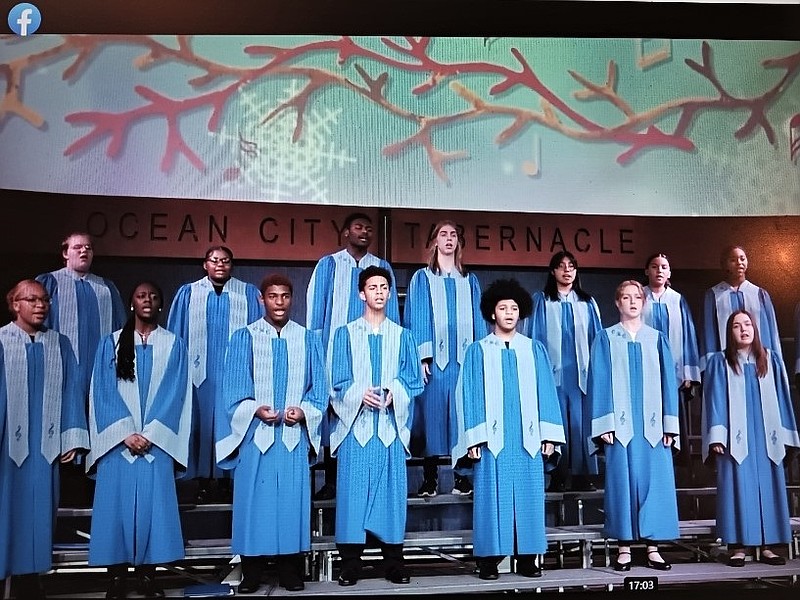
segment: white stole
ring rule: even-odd
[[[273,356],[273,341],[281,337],[287,342],[288,368],[285,406],[300,406],[306,388],[305,367],[298,374],[293,370],[301,365],[305,366],[306,356],[306,329],[291,320],[281,329],[280,337],[274,327],[262,318],[247,327],[252,337],[254,386],[256,407],[264,405],[275,407]],[[275,426],[260,421],[254,434],[254,443],[263,455],[272,445],[275,437]],[[299,444],[302,426],[298,424],[289,427],[283,422],[280,426],[282,431],[281,439],[285,447],[291,452]]]
[[[683,353],[684,346],[683,333],[683,315],[681,309],[681,295],[670,287],[666,287],[662,295],[658,299],[654,296],[650,287],[644,287],[646,299],[643,310],[643,320],[649,326],[654,327],[652,316],[652,304],[656,303],[664,305],[666,309],[668,322],[668,338],[671,352],[676,368],[676,373],[680,384],[687,378],[683,368],[684,364]]]
[[[463,364],[464,356],[466,349],[473,340],[472,294],[468,276],[462,275],[456,270],[448,274],[437,275],[429,268],[425,268],[424,273],[427,278],[430,292],[433,321],[434,349],[435,361],[440,370],[444,370],[451,359],[451,350],[449,346],[449,310],[445,285],[445,279],[450,278],[455,284],[456,337],[458,344],[456,351],[456,358],[459,365]]]
[[[630,371],[628,348],[629,343],[637,343],[641,346],[642,366],[643,405],[642,410],[644,436],[653,448],[663,439],[663,402],[661,388],[662,381],[658,351],[658,331],[644,324],[636,334],[636,341],[620,323],[607,329],[610,344],[612,385],[615,424],[614,433],[615,437],[623,446],[627,446],[634,434],[632,415]]]
[[[522,428],[523,446],[532,458],[540,451],[541,441],[539,422],[538,393],[536,369],[531,338],[518,333],[509,341],[509,350],[513,352],[517,363],[518,378],[516,382],[519,393]],[[502,359],[505,342],[492,333],[478,342],[483,346],[484,378],[484,390],[486,422],[487,448],[496,458],[504,447],[504,425],[503,410],[505,393],[502,366]]]
[[[728,318],[733,313],[729,296],[736,291],[725,281],[719,283],[712,288],[715,297],[717,324],[717,330],[719,341],[719,348],[723,349],[727,346],[726,337],[726,330]],[[746,279],[739,287],[739,291],[742,293],[744,301],[744,307],[752,316],[759,329],[761,328],[761,321],[760,317],[761,311],[760,288]],[[765,331],[762,335],[762,338],[766,335]]]
[[[69,338],[78,361],[80,363],[79,330],[77,299],[75,286],[78,280],[83,279],[92,289],[97,299],[100,322],[100,337],[111,334],[113,313],[112,309],[111,292],[102,277],[89,273],[82,277],[72,270],[65,267],[52,273],[57,283],[58,297],[58,330]]]
[[[579,388],[586,395],[587,387],[589,353],[588,332],[589,310],[595,310],[590,302],[581,302],[576,293],[571,290],[566,296],[555,302],[545,298],[547,345],[548,354],[552,364],[556,386],[560,387],[562,383],[562,359],[561,355],[562,337],[561,319],[562,315],[562,302],[568,302],[572,304],[575,333],[575,345]]]
[[[394,398],[393,405],[397,427],[404,427],[408,418],[409,403],[401,384],[397,380],[402,328],[387,318],[382,322],[377,333],[380,337],[382,352],[382,360],[379,387],[392,390]],[[372,386],[372,366],[368,336],[374,334],[370,325],[363,317],[347,325],[350,334],[354,388],[357,392],[357,397],[361,398],[363,391]],[[363,448],[374,435],[373,417],[376,412],[362,405],[352,427],[354,437]],[[397,431],[390,418],[388,410],[378,410],[378,437],[386,448],[397,438]],[[407,447],[408,439],[402,440]]]
[[[191,284],[190,300],[189,305],[188,349],[192,381],[195,387],[200,387],[206,379],[207,373],[207,307],[208,295],[215,292],[213,284],[207,276]],[[237,330],[247,325],[247,308],[246,283],[232,277],[223,285],[222,294],[227,293],[229,297],[228,332],[228,339]]]
[[[136,432],[142,433],[144,425],[144,418],[148,414],[157,391],[161,385],[166,373],[166,369],[173,345],[177,339],[159,326],[149,334],[147,342],[152,346],[153,365],[146,398],[144,410],[142,410],[139,389],[139,375],[135,372],[137,361],[134,355],[134,381],[117,379],[117,388],[133,420]],[[126,446],[121,451],[121,455],[131,464],[140,456],[131,454]],[[121,330],[113,333],[114,347],[118,347]],[[144,345],[138,335],[134,335],[134,346],[140,346]],[[144,458],[151,463],[155,458],[149,453],[145,453]]]
[[[758,379],[765,437],[768,456],[773,463],[780,464],[785,455],[785,445],[797,445],[796,432],[785,431],[781,419],[774,373],[771,360],[771,351],[767,349],[767,372],[765,376]],[[751,361],[749,356],[744,357],[737,353],[737,358],[741,372],[737,375],[726,360],[729,421],[730,425],[728,446],[732,457],[740,464],[749,454],[748,446],[746,412],[746,386],[745,365]]]
[[[6,383],[9,456],[19,468],[29,454],[29,396],[26,346],[31,343],[30,336],[14,323],[10,323],[0,328],[0,343],[3,348]],[[35,333],[35,341],[43,343],[44,357],[43,412],[40,451],[49,464],[61,453],[61,404],[63,385],[63,365],[58,333],[53,330],[46,330]]]

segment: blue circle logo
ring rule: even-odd
[[[28,3],[19,3],[12,8],[8,15],[8,24],[10,28],[16,35],[23,36],[28,36],[33,34],[37,31],[41,24],[41,14],[39,10],[35,5]]]

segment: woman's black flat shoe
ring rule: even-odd
[[[631,567],[631,560],[625,563],[619,562],[619,555],[626,555],[630,556],[630,552],[623,551],[618,553],[617,558],[614,562],[613,565],[614,570],[618,572],[626,572],[630,571]]]
[[[737,568],[746,566],[745,565],[745,558],[743,557],[731,557],[728,561],[728,566]]]
[[[774,555],[769,557],[765,556],[762,554],[760,558],[760,562],[768,565],[777,566],[781,566],[786,564],[786,561],[784,557],[778,555]]]

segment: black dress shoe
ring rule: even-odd
[[[139,577],[137,584],[137,592],[141,595],[147,598],[165,598],[165,593],[156,583],[153,577],[147,575]]]
[[[516,573],[521,576],[531,578],[542,577],[542,569],[534,563],[518,563]]]
[[[342,571],[338,578],[338,583],[340,586],[347,587],[355,585],[358,581],[360,574],[358,570],[349,568]]]
[[[732,557],[728,559],[728,566],[737,568],[745,566],[745,557]]]
[[[396,568],[392,570],[386,574],[386,579],[392,583],[397,584],[406,584],[410,583],[410,573],[405,567],[401,566]]]
[[[648,558],[646,562],[647,567],[657,570],[662,571],[666,571],[671,570],[672,566],[670,562],[664,561],[653,561]]]
[[[496,563],[485,563],[479,564],[479,578],[483,580],[497,580],[499,577],[499,573],[498,568]]]
[[[301,591],[305,589],[304,582],[299,578],[294,579],[285,579],[279,583],[282,587],[288,591]]]
[[[126,579],[123,577],[113,577],[105,596],[106,600],[125,600],[127,591],[126,588]]]
[[[783,556],[775,555],[768,557],[763,555],[762,553],[759,560],[760,562],[768,565],[777,566],[781,566],[786,564],[786,560]]]
[[[614,570],[618,572],[629,572],[631,568],[631,559],[627,562],[623,563],[619,562],[619,555],[626,555],[630,556],[630,552],[623,552],[618,553],[617,559],[614,560],[613,566]]]
[[[256,579],[248,579],[246,578],[242,580],[237,589],[238,593],[247,594],[254,593],[260,588],[261,584],[260,580]]]

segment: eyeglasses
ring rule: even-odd
[[[576,270],[576,266],[572,263],[560,263],[556,268],[556,269],[564,271],[571,271]]]
[[[35,305],[39,303],[44,305],[48,305],[52,302],[50,297],[40,297],[33,296],[29,297],[18,298],[14,301],[23,301],[31,305]]]
[[[227,265],[231,263],[231,259],[228,257],[210,257],[206,259],[207,261],[213,263],[211,264],[216,264]]]

